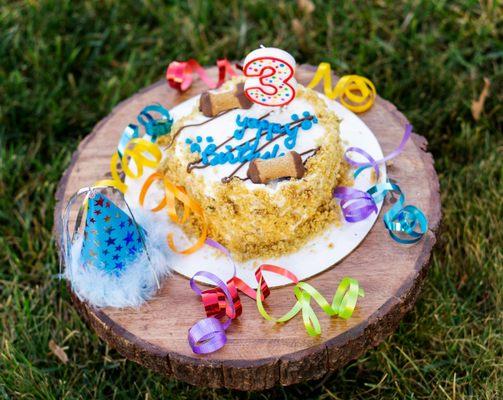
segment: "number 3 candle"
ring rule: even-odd
[[[295,96],[295,90],[297,83],[294,77],[295,69],[295,60],[290,54],[283,50],[275,48],[262,47],[248,54],[244,61],[243,73],[247,78],[245,82],[244,89],[246,95],[252,102],[267,106],[284,106],[291,102]]]

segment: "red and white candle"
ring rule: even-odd
[[[244,61],[243,73],[247,78],[245,82],[244,89],[246,95],[252,102],[267,106],[283,106],[288,104],[294,99],[296,92],[295,90],[297,83],[294,77],[296,63],[294,58],[286,51],[276,48],[271,48],[263,47],[249,53]]]

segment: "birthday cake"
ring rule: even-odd
[[[294,98],[288,99],[288,90],[280,87],[276,96],[261,94],[257,99],[252,89],[247,88],[242,78],[236,77],[218,89],[205,92],[197,100],[191,113],[175,122],[169,135],[160,138],[159,143],[163,149],[164,157],[160,168],[162,173],[175,184],[183,187],[202,207],[209,236],[228,248],[237,259],[243,260],[258,257],[282,255],[297,249],[308,239],[331,223],[339,223],[340,213],[332,195],[333,189],[347,179],[347,167],[343,160],[343,149],[339,134],[339,117],[327,107],[328,99],[299,84],[295,86]],[[200,217],[194,217],[183,227],[189,235],[199,235],[202,223]],[[259,101],[276,101],[285,101],[281,107],[272,107]]]

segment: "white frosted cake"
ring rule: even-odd
[[[338,222],[339,214],[336,203],[332,200],[332,191],[345,177],[346,168],[343,159],[343,151],[339,136],[339,118],[326,107],[325,100],[311,90],[298,84],[296,98],[284,107],[269,107],[250,102],[243,93],[243,85],[240,78],[234,78],[219,89],[202,94],[192,113],[176,122],[170,135],[159,140],[165,154],[161,169],[175,184],[182,185],[202,206],[208,226],[208,236],[224,245],[239,259],[279,255],[296,249],[312,235],[321,230],[329,223]],[[186,227],[187,234],[198,234],[200,222],[194,217]]]

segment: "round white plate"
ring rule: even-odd
[[[302,281],[331,267],[352,252],[368,234],[379,215],[375,213],[363,221],[355,223],[343,222],[342,227],[331,226],[311,239],[299,250],[290,254],[274,258],[253,259],[243,262],[236,262],[237,276],[254,288],[258,287],[254,273],[258,266],[265,263],[281,266],[292,272]],[[175,271],[189,278],[199,271],[204,270],[212,272],[226,282],[232,275],[232,263],[219,251],[206,245],[195,253],[188,255],[172,253],[166,261]],[[343,143],[346,148],[351,146],[363,148],[375,159],[383,158],[382,150],[375,136],[360,118],[337,102],[331,100],[320,94],[327,104],[341,119],[340,132]],[[188,238],[181,229],[170,221],[165,211],[154,213],[148,212],[153,222],[143,227],[148,231],[152,230],[151,226],[155,226],[155,234],[165,236],[171,231],[174,235],[174,241],[181,248],[189,245],[194,239]],[[128,187],[126,199],[134,212],[138,207],[138,195],[145,180],[152,172],[145,168],[142,178],[136,180],[126,179]],[[181,103],[169,111],[175,120],[191,113],[198,100],[198,96]],[[366,169],[356,181],[354,188],[366,191],[372,184],[370,180],[370,169]],[[292,283],[283,277],[265,272],[267,282],[270,288]],[[162,193],[154,186],[150,188],[148,201],[144,210],[152,206],[162,197]],[[381,180],[386,178],[385,166],[381,165]],[[145,211],[141,211],[142,219],[145,220]],[[203,278],[198,279],[202,282],[210,283]],[[382,202],[377,207],[381,210]]]

